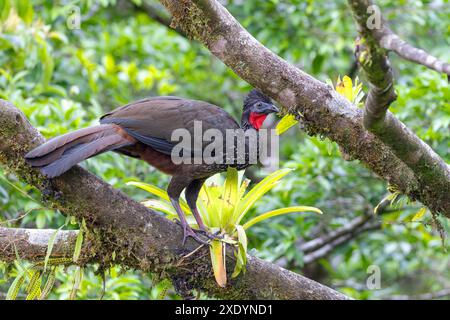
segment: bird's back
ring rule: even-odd
[[[229,129],[238,129],[239,125],[234,118],[221,108],[212,104],[202,101],[170,96],[162,96],[143,99],[121,107],[110,112],[101,117],[100,123],[115,123],[123,127],[139,132],[141,135],[154,137],[170,141],[174,130],[182,128],[194,135],[194,121],[201,121],[203,132],[212,128],[222,131]]]

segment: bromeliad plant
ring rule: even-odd
[[[356,76],[354,83],[349,76],[345,75],[342,79],[338,77],[335,89],[337,92],[343,96],[352,103],[358,107],[364,106],[362,100],[364,96],[364,92],[362,90],[362,84]]]
[[[339,94],[343,96],[357,107],[361,107],[365,104],[363,102],[364,94],[362,89],[362,85],[357,76],[354,82],[349,76],[345,75],[341,80],[340,75],[337,79],[335,89]],[[293,114],[286,114],[279,122],[276,127],[276,131],[277,135],[280,135],[299,122]],[[331,83],[331,80],[328,81]]]
[[[218,232],[224,239],[211,240],[210,247],[211,259],[215,278],[220,287],[225,287],[227,281],[226,268],[226,244],[237,247],[236,262],[232,278],[237,277],[241,271],[245,272],[247,248],[247,241],[246,230],[257,223],[275,216],[296,212],[309,212],[322,213],[318,208],[306,206],[295,206],[276,209],[259,215],[246,221],[246,216],[257,200],[277,185],[283,177],[289,173],[292,169],[282,169],[272,173],[248,191],[249,180],[243,179],[236,169],[229,167],[224,184],[219,183],[217,175],[210,178],[203,186],[199,194],[198,209],[205,224],[213,233]],[[160,198],[145,201],[144,205],[155,210],[163,212],[171,219],[177,218],[177,214],[171,205],[166,191],[152,185],[139,182],[129,182],[128,185],[134,185]],[[184,198],[180,202],[182,209],[186,214],[188,223],[195,228],[196,222]]]

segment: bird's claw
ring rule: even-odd
[[[206,241],[200,237],[199,236],[192,228],[188,227],[185,227],[183,233],[183,242],[182,240],[183,247],[188,237],[194,238],[193,239],[201,244],[208,245],[209,245],[208,241]]]
[[[206,241],[198,236],[198,234],[204,235],[204,236],[208,238],[208,240],[219,240],[223,239],[223,235],[220,235],[220,231],[218,231],[214,233],[212,233],[207,229],[206,228],[194,229],[187,225],[183,227],[183,224],[179,219],[174,219],[175,223],[179,225],[183,228],[183,245],[185,245],[185,243],[188,237],[191,237],[198,242],[202,244],[209,245],[209,241]]]

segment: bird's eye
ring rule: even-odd
[[[262,105],[262,103],[260,101],[258,104],[257,102],[257,107],[261,107]]]

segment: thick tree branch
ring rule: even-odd
[[[50,181],[46,179],[37,171],[25,164],[23,154],[44,141],[43,137],[34,129],[22,113],[8,102],[0,99],[0,162],[6,170],[13,172],[20,178],[42,191],[49,206],[59,209],[67,215],[75,216],[80,221],[83,217],[89,230],[85,237],[90,243],[90,258],[104,265],[119,264],[138,269],[158,273],[163,277],[169,277],[173,279],[176,288],[182,293],[188,293],[190,289],[198,289],[219,298],[242,299],[347,299],[344,295],[316,282],[272,264],[250,256],[248,258],[247,272],[235,279],[225,288],[221,288],[216,284],[212,275],[208,248],[202,248],[188,258],[184,256],[198,247],[196,242],[188,240],[185,247],[181,247],[182,239],[181,228],[174,223],[136,202],[98,178],[77,166],[60,177]],[[227,270],[232,270],[234,265],[233,259],[228,259],[229,264]]]
[[[350,160],[358,159],[371,170],[414,200],[419,200],[435,212],[443,212],[450,218],[450,197],[448,193],[450,182],[450,170],[446,165],[423,141],[418,149],[413,150],[418,156],[414,161],[423,162],[422,158],[433,158],[440,164],[438,171],[433,167],[422,170],[413,170],[403,163],[381,139],[368,132],[362,124],[362,112],[338,94],[330,87],[288,63],[263,46],[240,25],[222,5],[213,0],[191,1],[160,0],[173,16],[172,24],[182,28],[186,34],[204,43],[214,55],[221,60],[243,79],[261,90],[284,106],[284,111],[291,113],[302,119],[308,133],[325,136],[338,143],[345,159]],[[400,133],[415,141],[419,139],[390,113],[388,118],[390,125],[401,129]]]
[[[51,238],[55,233],[55,230],[47,229],[2,228],[1,228],[0,229],[0,261],[8,262],[12,262],[17,259],[16,252],[19,254],[19,258],[25,260],[33,262],[40,262],[44,260],[46,255],[49,242]],[[74,251],[78,231],[73,230],[69,231],[60,230],[56,235],[51,253],[51,258],[72,258]],[[82,251],[82,255],[85,259],[79,261],[88,262],[94,262],[86,258],[90,255],[88,254],[89,242],[84,241]]]
[[[369,21],[370,13],[369,7],[374,5],[371,0],[348,0],[361,37],[357,49],[358,60],[365,72],[370,83],[370,90],[365,104],[364,117],[364,124],[367,129],[378,136],[381,140],[393,150],[397,157],[413,170],[420,184],[426,186],[432,184],[441,191],[438,197],[443,198],[450,198],[450,173],[449,166],[425,143],[410,131],[400,122],[395,119],[393,115],[387,112],[390,105],[396,98],[393,81],[393,75],[386,51],[379,45],[380,33],[387,33],[385,25],[380,29],[370,27]],[[441,208],[430,209],[435,212],[443,212]]]

